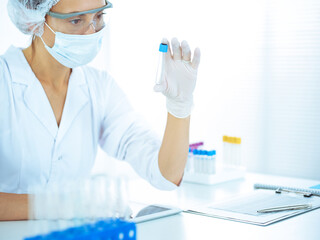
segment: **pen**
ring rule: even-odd
[[[267,213],[283,211],[292,210],[297,210],[310,208],[313,206],[310,204],[303,204],[299,205],[284,206],[280,207],[268,208],[265,209],[257,210],[258,213]]]

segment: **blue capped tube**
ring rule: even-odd
[[[164,64],[165,58],[165,54],[167,53],[168,49],[168,45],[164,43],[161,43],[159,49],[159,58],[157,70],[156,81],[156,85],[161,85],[162,80],[163,78],[164,70],[165,62]]]

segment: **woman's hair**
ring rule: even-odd
[[[40,36],[43,34],[43,27],[46,15],[51,8],[61,0],[8,0],[7,11],[8,9],[8,14],[11,20],[19,30],[25,34],[29,35],[33,35]]]
[[[36,10],[37,9],[37,5],[38,6],[44,1],[42,0],[19,0],[19,2],[24,3],[25,3],[25,5],[28,9],[32,9]]]

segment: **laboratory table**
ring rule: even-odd
[[[199,239],[203,240],[208,239],[257,239],[261,240],[266,239],[288,239],[293,240],[297,239],[320,240],[320,208],[270,225],[264,227],[214,218],[184,213],[158,219],[147,222],[137,224],[137,240],[187,240]],[[133,180],[129,183],[130,201],[141,202],[148,204],[160,204],[176,206],[182,209],[187,209],[196,205],[206,204],[212,202],[223,201],[239,194],[242,194],[253,191],[253,183],[265,183],[277,185],[286,185],[300,187],[307,187],[319,184],[319,181],[310,180],[259,174],[255,173],[247,173],[245,178],[210,186],[183,182],[177,190],[168,192],[157,190],[141,179]],[[0,222],[0,240],[19,240],[30,235],[32,230],[38,221],[13,221],[11,222]]]

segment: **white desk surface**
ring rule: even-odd
[[[320,208],[307,213],[284,220],[265,227],[202,216],[184,213],[147,222],[137,224],[137,240],[163,240],[224,239],[284,239],[288,239],[293,240],[297,239],[320,240]],[[143,181],[133,181],[130,185],[130,196],[131,200],[152,204],[156,203],[177,206],[183,209],[196,205],[216,201],[220,201],[241,193],[252,191],[254,183],[261,183],[290,186],[303,187],[309,187],[320,183],[318,181],[289,178],[274,176],[249,173],[244,180],[232,181],[212,186],[184,183],[181,186],[178,190],[170,192],[164,192],[155,189]],[[35,221],[17,221],[13,222],[0,222],[0,240],[19,240],[32,233],[32,226],[38,223]]]

